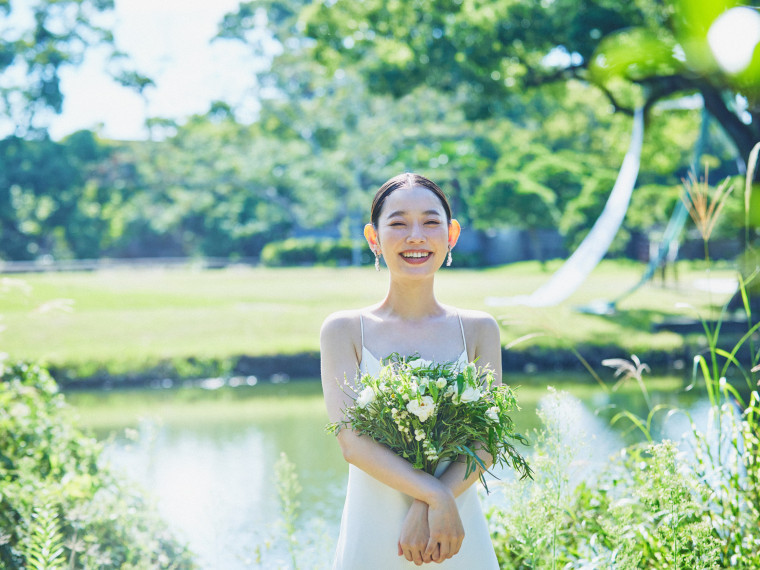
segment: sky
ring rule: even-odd
[[[61,73],[64,102],[62,114],[54,118],[50,124],[50,134],[55,140],[80,129],[94,130],[107,138],[130,140],[146,138],[147,132],[144,126],[146,117],[182,119],[193,114],[206,112],[211,101],[224,100],[233,105],[246,101],[250,107],[254,98],[245,95],[254,85],[253,75],[256,62],[249,49],[240,42],[221,40],[209,44],[223,15],[237,8],[239,0],[115,0],[114,38],[117,48],[129,55],[134,69],[152,78],[157,85],[145,90],[144,99],[134,91],[119,86],[105,74],[104,50],[90,52],[81,66],[68,68]]]

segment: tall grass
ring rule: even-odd
[[[326,533],[324,522],[320,519],[311,520],[309,525],[299,525],[302,513],[299,499],[302,489],[295,465],[283,451],[273,466],[274,482],[281,514],[274,525],[272,535],[256,546],[254,562],[259,568],[289,570],[320,570],[328,567],[334,550],[334,540]]]

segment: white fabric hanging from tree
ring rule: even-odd
[[[624,219],[639,170],[644,130],[643,108],[635,111],[631,141],[612,190],[603,211],[581,244],[548,281],[531,294],[511,297],[486,297],[486,303],[493,306],[514,305],[523,305],[539,307],[556,305],[568,298],[583,282],[598,264],[607,252]]]

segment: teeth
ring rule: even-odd
[[[409,258],[421,258],[426,257],[430,254],[427,252],[411,252],[407,253],[403,253],[402,256]]]

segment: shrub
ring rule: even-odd
[[[195,568],[188,548],[176,541],[141,492],[120,479],[101,460],[102,445],[76,428],[74,414],[59,393],[55,382],[44,368],[30,364],[5,365],[0,361],[0,568],[120,568],[125,569],[170,568]]]
[[[282,241],[270,242],[261,251],[261,263],[267,266],[335,265],[348,265],[352,263],[353,249],[357,245],[361,253],[360,262],[365,265],[373,263],[373,258],[365,243],[346,239],[337,239],[327,238],[323,239],[309,238],[290,238]]]

